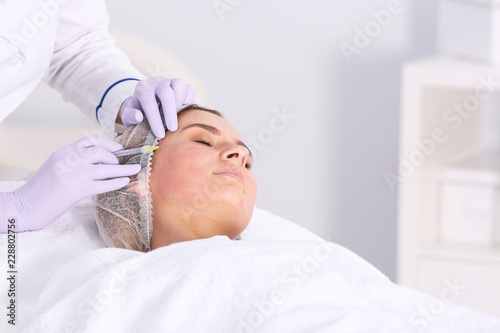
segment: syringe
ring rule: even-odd
[[[113,154],[117,157],[121,157],[133,155],[143,154],[151,152],[159,148],[158,146],[145,146],[141,147],[135,148],[130,149],[113,152]]]

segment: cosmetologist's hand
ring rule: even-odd
[[[181,79],[169,79],[162,77],[155,77],[153,78],[141,80],[137,85],[132,96],[125,100],[121,108],[121,120],[126,127],[139,123],[143,120],[144,113],[155,136],[160,139],[165,137],[165,131],[161,120],[158,101],[162,107],[167,128],[170,131],[176,131],[178,127],[177,116],[177,109],[185,105],[193,103],[196,93],[194,88]]]
[[[87,136],[75,142],[52,153],[48,159],[22,187],[12,192],[0,193],[0,204],[4,209],[3,219],[17,217],[17,226],[16,231],[38,230],[47,226],[63,214],[79,201],[89,196],[119,189],[128,184],[130,180],[127,176],[137,174],[141,169],[140,165],[118,165],[118,159],[111,153],[123,149],[121,145],[108,138],[96,136]],[[2,220],[0,232],[5,232],[5,225]]]

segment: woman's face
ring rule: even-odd
[[[257,187],[255,178],[251,171],[252,162],[249,150],[243,146],[240,135],[233,126],[220,116],[201,110],[190,110],[182,114],[178,119],[179,129],[175,132],[168,132],[165,138],[161,140],[153,156],[150,184],[153,203],[153,227],[152,248],[168,245],[174,242],[211,237],[217,235],[226,235],[231,238],[238,236],[247,226],[251,218],[257,193]]]

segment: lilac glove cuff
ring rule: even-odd
[[[26,217],[27,207],[27,203],[23,200],[23,196],[18,194],[21,189],[19,189],[13,192],[0,192],[0,233],[7,233],[8,228],[9,220],[15,218],[15,231],[18,232],[26,231],[24,227],[24,221]]]

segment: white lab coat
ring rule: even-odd
[[[124,99],[131,95],[138,81],[134,80],[124,81],[109,89],[114,83],[127,78],[144,79],[143,75],[131,65],[126,55],[115,46],[113,38],[109,36],[107,29],[109,20],[104,0],[0,0],[0,122],[19,106],[22,102],[34,89],[42,79],[62,94],[64,99],[76,105],[89,117],[99,122],[102,128],[111,136],[114,132],[114,123],[118,109]]]

